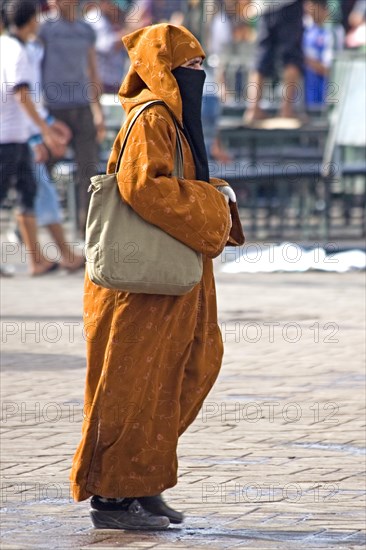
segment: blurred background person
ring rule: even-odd
[[[201,37],[203,28],[202,15],[202,8],[200,0],[187,0],[185,11],[184,24],[192,33],[196,37]]]
[[[265,79],[274,77],[277,57],[281,59],[283,66],[283,82],[284,88],[282,105],[280,113],[280,117],[292,118],[297,116],[294,107],[302,76],[303,66],[303,51],[302,47],[303,35],[303,0],[278,0],[272,4],[268,2],[261,2],[261,16],[259,20],[257,47],[254,64],[254,70],[249,77],[248,98],[250,105],[244,116],[244,122],[248,124],[267,117],[260,107]]]
[[[42,66],[42,80],[45,104],[51,114],[65,123],[72,131],[71,143],[77,168],[76,173],[78,222],[79,236],[83,239],[89,200],[88,189],[91,177],[98,173],[98,141],[102,141],[105,133],[103,113],[99,100],[102,89],[97,70],[96,53],[95,48],[96,36],[90,25],[80,18],[78,0],[49,0],[49,6],[56,16],[49,16],[40,27],[39,37],[45,47],[45,53]]]
[[[354,8],[359,1],[360,0],[339,0],[340,3],[341,17],[342,24],[344,28],[346,35],[350,31],[352,27],[350,23],[350,16]],[[366,0],[362,0],[361,1],[364,5],[365,1]]]
[[[224,0],[215,0],[213,8],[213,17],[208,21],[207,38],[207,46],[209,54],[210,55],[220,56],[233,42],[233,23],[226,9],[227,2]]]
[[[128,26],[129,32],[136,30],[145,26],[151,25],[153,21],[153,17],[152,13],[154,2],[153,0],[126,0],[127,7],[126,8],[126,22]]]
[[[44,227],[50,234],[59,249],[61,266],[71,272],[83,267],[85,262],[83,256],[75,252],[74,248],[67,240],[62,224],[62,216],[57,191],[46,164],[49,158],[49,153],[37,126],[30,121],[30,131],[31,137],[29,141],[33,154],[33,169],[37,185],[37,190],[35,202],[35,212],[38,226]],[[31,73],[31,89],[36,90],[41,81],[41,65],[43,57],[43,45],[34,37],[26,45]],[[53,116],[49,115],[42,101],[37,101],[36,106],[39,116],[63,138],[63,143],[53,155],[61,158],[65,155],[66,147],[71,138],[71,131],[63,122],[56,120]]]
[[[187,5],[187,0],[151,0],[151,9],[152,21],[153,23],[168,22],[172,22],[172,17],[178,17],[178,14],[184,15],[184,12]]]
[[[102,93],[117,94],[121,83],[125,75],[126,71],[127,55],[121,39],[126,33],[126,3],[120,0],[99,0],[99,3],[94,2],[90,4],[91,7],[84,12],[84,19],[93,29],[96,35],[96,41],[95,45],[97,60],[97,68],[102,87]]]
[[[202,119],[204,135],[208,157],[221,162],[227,162],[231,160],[231,157],[223,147],[218,135],[218,125],[222,112],[221,92],[224,85],[224,72],[222,66],[222,54],[228,51],[233,41],[233,28],[232,21],[226,10],[227,1],[223,0],[216,0],[210,8],[212,16],[208,21],[206,30],[207,42],[207,51],[208,55],[205,63],[206,81],[204,87],[202,106]]]
[[[204,137],[208,158],[225,163],[233,159],[223,146],[219,137],[219,130],[218,125],[222,113],[221,94],[221,88],[224,84],[223,79],[223,75],[213,67],[206,64],[205,67],[206,77],[206,81],[204,86],[202,104],[202,122]]]
[[[365,23],[366,15],[366,4],[365,0],[357,0],[351,12],[350,12],[348,20],[350,28],[354,29]]]
[[[349,14],[347,23],[349,28],[348,33],[346,37],[346,46],[350,48],[358,48],[366,45],[366,0],[357,0]]]
[[[324,105],[326,101],[330,70],[333,58],[333,34],[330,28],[325,25],[329,17],[328,0],[310,0],[305,3],[305,11],[308,17],[306,20],[303,45],[304,50],[305,64],[304,80],[305,84],[305,99],[307,107]]]
[[[32,160],[28,142],[30,135],[30,120],[36,125],[48,147],[55,152],[64,142],[38,113],[33,99],[31,62],[27,53],[26,44],[35,34],[38,28],[37,13],[37,3],[33,0],[10,0],[2,6],[1,27],[2,32],[4,23],[10,34],[1,34],[0,43],[1,64],[0,69],[1,110],[0,125],[0,204],[6,197],[10,187],[14,182],[17,192],[17,222],[30,262],[30,273],[34,276],[44,275],[57,268],[58,264],[50,261],[42,254],[38,240],[34,206],[37,186],[32,167]],[[1,274],[7,271],[2,269]]]
[[[256,36],[255,29],[255,20],[256,10],[253,10],[253,4],[252,0],[225,0],[223,2],[226,6],[226,11],[230,16],[233,26],[233,43],[251,42],[254,41]],[[254,18],[251,17],[254,12]]]

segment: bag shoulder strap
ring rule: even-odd
[[[165,106],[171,115],[176,129],[176,133],[177,139],[175,155],[175,163],[173,175],[183,179],[183,148],[180,134],[178,124],[174,116],[170,111],[170,110],[164,102],[160,100],[153,100],[143,105],[135,114],[132,119],[129,125],[127,130],[123,141],[121,147],[118,157],[115,169],[116,174],[119,170],[121,161],[127,142],[127,140],[136,121],[142,112],[151,106],[160,104]]]

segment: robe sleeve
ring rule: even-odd
[[[232,221],[232,225],[228,239],[227,246],[242,246],[245,242],[245,237],[242,226],[237,205],[237,204],[230,201],[229,204]],[[210,184],[215,187],[224,186],[230,186],[227,181],[217,178],[210,178]]]
[[[135,212],[148,222],[156,226],[196,251],[213,258],[219,255],[227,243],[231,224],[229,208],[223,195],[207,182],[197,180],[181,179],[173,176],[176,135],[174,124],[157,109],[150,109],[141,114],[131,131],[118,173],[118,184],[123,200],[132,207]],[[113,152],[107,169],[109,173],[114,170],[118,150]]]

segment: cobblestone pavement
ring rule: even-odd
[[[88,502],[76,504],[70,500],[68,481],[70,464],[80,433],[84,376],[84,341],[81,323],[82,299],[82,274],[69,275],[57,273],[41,279],[31,279],[21,272],[14,279],[2,280],[2,348],[3,352],[2,459],[2,550],[41,549],[200,549],[283,549],[360,548],[365,542],[364,428],[365,424],[364,365],[364,274],[354,273],[338,275],[319,273],[254,275],[217,275],[220,321],[226,346],[225,358],[220,377],[197,419],[179,443],[180,475],[178,486],[165,493],[170,502],[187,515],[184,527],[175,526],[162,533],[129,533],[121,531],[96,531],[90,527]]]

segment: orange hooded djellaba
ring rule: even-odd
[[[214,187],[228,184],[222,180],[211,179],[209,183],[195,179],[195,165],[189,145],[182,131],[184,166],[184,180],[173,176],[176,134],[172,116],[164,105],[153,105],[141,114],[131,132],[118,175],[119,190],[122,197],[141,217],[203,255],[203,274],[201,282],[189,293],[181,296],[139,294],[101,288],[85,278],[84,320],[87,343],[87,367],[82,438],[74,457],[70,479],[74,500],[81,501],[95,494],[109,498],[153,496],[177,484],[177,439],[195,419],[220,370],[223,353],[223,344],[217,320],[216,298],[212,259],[221,253],[226,244],[243,245],[244,239],[235,204],[228,207],[224,195]],[[139,106],[151,100],[162,99],[182,126],[182,103],[178,85],[171,71],[193,58],[205,55],[199,43],[188,30],[168,24],[158,24],[136,31],[123,39],[131,61],[130,69],[120,89],[119,96],[128,119],[116,138],[108,166],[108,173],[113,173],[126,128]],[[233,222],[231,228],[230,208]]]

